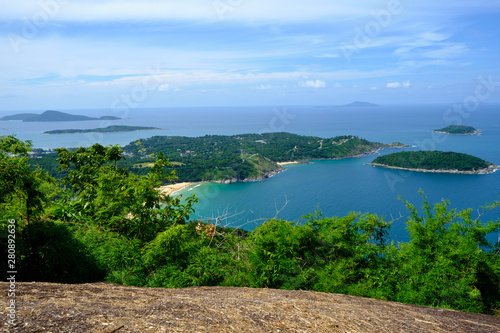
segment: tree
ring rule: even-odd
[[[72,151],[63,148],[57,149],[59,156],[60,169],[68,173],[67,177],[62,180],[68,187],[64,194],[56,213],[57,218],[70,222],[78,222],[105,227],[110,231],[117,232],[127,237],[148,241],[152,240],[158,232],[164,231],[168,227],[177,223],[185,223],[192,212],[192,206],[196,201],[195,196],[189,197],[183,205],[179,198],[175,198],[162,194],[158,187],[164,182],[170,182],[175,180],[175,172],[165,173],[165,167],[170,165],[167,159],[160,153],[155,157],[154,165],[146,176],[139,176],[117,166],[117,162],[123,158],[122,149],[117,146],[104,147],[98,143],[89,148],[82,147]]]
[[[398,261],[399,271],[396,286],[395,300],[401,302],[450,308],[472,312],[490,312],[500,307],[500,259],[498,255],[499,244],[493,244],[487,239],[487,235],[500,230],[500,221],[492,221],[484,224],[479,220],[480,216],[474,220],[471,216],[472,209],[458,211],[448,208],[450,202],[446,201],[431,206],[424,196],[424,206],[422,216],[414,206],[405,202],[411,214],[407,222],[407,226],[411,239],[409,243],[401,244]],[[485,207],[485,212],[500,206],[500,201]]]

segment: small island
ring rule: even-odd
[[[342,107],[376,107],[379,105],[372,103],[368,102],[356,101],[345,105],[339,106]]]
[[[435,151],[412,151],[408,152],[401,152],[380,156],[367,165],[396,169],[423,172],[455,173],[460,174],[484,174],[491,173],[500,168],[500,167],[477,157],[462,153]]]
[[[481,130],[475,129],[476,128],[470,126],[456,125],[452,125],[439,129],[434,130],[434,132],[439,133],[449,134],[456,135],[476,135],[480,134]]]
[[[106,127],[102,128],[86,129],[75,129],[53,130],[44,132],[43,134],[51,135],[62,134],[70,134],[91,133],[102,133],[125,132],[137,131],[154,130],[162,130],[159,128],[153,127],[131,126],[113,125]]]
[[[118,120],[122,118],[111,116],[103,116],[98,118],[81,115],[76,115],[70,114],[63,112],[51,110],[47,110],[41,114],[29,113],[24,113],[7,116],[0,118],[0,120],[15,120],[25,122],[50,122],[73,121],[80,121],[103,120]]]

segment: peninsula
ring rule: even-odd
[[[410,152],[401,152],[380,156],[374,160],[369,165],[395,169],[423,172],[456,173],[459,174],[484,174],[491,173],[500,168],[500,167],[477,157],[466,154],[453,152],[431,151],[412,151]]]
[[[86,129],[75,129],[55,130],[47,131],[42,134],[52,135],[61,134],[69,134],[92,133],[102,133],[125,132],[137,131],[152,130],[160,130],[160,128],[152,127],[132,126],[113,125],[106,127],[102,128]]]
[[[0,120],[16,120],[24,122],[50,122],[73,121],[79,121],[102,120],[117,120],[122,119],[114,116],[103,116],[98,118],[81,115],[74,115],[67,113],[58,111],[48,110],[41,114],[29,113],[24,113],[7,116],[0,118]]]
[[[277,133],[245,134],[229,136],[217,135],[210,135],[199,137],[167,136],[156,136],[146,139],[136,140],[123,147],[123,153],[127,159],[118,162],[121,166],[138,175],[143,175],[148,173],[154,162],[154,156],[161,152],[171,163],[170,171],[175,171],[178,182],[194,182],[207,181],[224,183],[242,181],[256,181],[265,179],[284,170],[282,164],[288,162],[305,162],[311,160],[330,160],[364,156],[375,153],[384,148],[396,148],[409,147],[401,143],[388,144],[373,142],[350,135],[339,136],[331,138],[324,138],[313,136],[305,136],[283,132]],[[30,160],[31,165],[37,165],[48,171],[53,176],[60,177],[57,167],[57,154],[53,154]]]
[[[195,138],[174,136],[158,136],[131,143],[124,147],[128,162],[134,172],[143,173],[148,161],[147,156],[162,152],[172,163],[180,182],[214,181],[219,182],[254,181],[265,179],[283,170],[279,163],[287,162],[356,157],[375,153],[382,148],[405,147],[402,143],[385,144],[373,142],[350,135],[340,136],[332,138],[324,138],[281,132],[282,133],[244,134],[232,136],[210,135]],[[142,168],[135,167],[143,164]]]
[[[451,125],[440,129],[433,130],[435,131],[433,132],[440,133],[458,135],[476,135],[480,134],[481,130],[475,129],[476,128],[470,126],[456,125]]]

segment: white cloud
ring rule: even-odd
[[[438,59],[442,59],[453,58],[468,51],[468,48],[464,46],[466,45],[460,44],[446,44],[448,45],[443,45],[439,48],[434,50],[423,52],[422,51],[422,55],[428,58]]]
[[[387,83],[386,87],[389,88],[408,88],[412,85],[410,81],[406,81],[402,82],[397,81],[395,82],[391,82]]]
[[[157,90],[163,92],[174,92],[179,91],[181,90],[168,84],[162,84],[158,86]]]
[[[341,56],[338,54],[322,54],[314,57],[318,58],[338,58]]]
[[[299,82],[299,85],[303,87],[318,88],[322,88],[326,87],[326,82],[324,81],[319,80],[311,81],[313,80],[309,80],[304,82]]]
[[[126,0],[95,0],[79,1],[53,0],[49,1],[23,0],[16,3],[2,6],[1,18],[21,18],[29,13],[33,14],[44,10],[42,3],[51,3],[52,16],[65,20],[83,21],[100,20],[153,20],[157,19],[196,20],[240,20],[265,21],[269,20],[304,21],[322,18],[341,17],[347,15],[364,15],[377,7],[371,0],[359,0],[355,3],[335,2],[328,0],[310,0],[306,6],[301,0],[276,0],[271,2],[263,0],[241,1],[211,0],[213,1],[199,0],[169,1],[161,0],[136,1]]]
[[[273,88],[273,86],[268,84],[266,85],[261,84],[261,85],[255,88],[255,89],[260,90],[268,90]]]

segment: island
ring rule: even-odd
[[[0,118],[0,120],[19,120],[23,122],[45,122],[80,121],[103,120],[118,120],[122,118],[111,116],[103,116],[98,118],[81,115],[73,115],[68,113],[57,111],[51,110],[47,110],[41,114],[29,113],[24,113],[7,116]]]
[[[477,157],[462,153],[453,152],[431,151],[411,151],[409,152],[401,152],[380,156],[373,160],[369,165],[394,169],[424,172],[454,173],[461,174],[484,174],[491,173],[499,169],[500,167]]]
[[[0,118],[0,120],[5,121],[9,121],[13,120],[18,121],[22,121],[24,120],[38,115],[39,114],[31,113],[21,113],[19,114],[11,115]]]
[[[378,105],[373,103],[368,102],[356,101],[345,105],[339,106],[342,107],[378,107]]]
[[[440,129],[433,130],[435,131],[433,132],[440,133],[458,135],[476,135],[480,134],[481,130],[475,129],[476,128],[470,126],[456,125],[451,125]]]
[[[51,135],[62,134],[70,134],[91,133],[102,133],[125,132],[137,131],[154,130],[161,130],[160,128],[152,127],[132,126],[112,125],[107,127],[102,128],[86,129],[75,129],[53,130],[44,132],[43,134]]]

